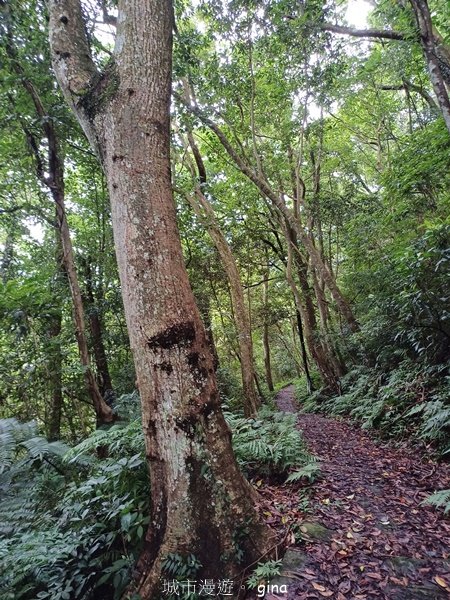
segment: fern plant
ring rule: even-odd
[[[450,512],[450,489],[441,490],[436,492],[427,498],[423,503],[424,504],[432,505],[438,507],[443,508],[445,514],[446,513]]]
[[[232,444],[238,462],[242,469],[249,475],[259,474],[264,475],[285,474],[290,468],[304,465],[309,462],[311,457],[307,450],[300,432],[296,428],[296,419],[295,415],[271,411],[270,408],[265,407],[259,411],[257,418],[247,418],[231,413],[225,413],[225,417],[233,432]]]
[[[247,581],[247,585],[250,589],[254,589],[263,582],[266,583],[276,576],[280,575],[281,570],[282,566],[282,560],[281,559],[277,560],[272,560],[261,563],[258,563],[252,574]]]
[[[313,482],[317,478],[320,473],[320,462],[316,457],[311,457],[309,462],[308,462],[300,469],[298,469],[289,474],[286,480],[286,483],[290,483],[298,481],[306,478],[309,482]]]
[[[79,445],[70,449],[60,442],[50,442],[39,436],[35,423],[22,424],[14,420],[0,421],[0,455],[3,460],[0,475],[0,597],[5,600],[52,599],[90,600],[94,598],[119,599],[130,579],[132,568],[139,552],[148,522],[149,485],[139,413],[136,400],[125,420],[108,431],[98,430]],[[109,456],[105,461],[98,458],[97,447],[108,442]]]

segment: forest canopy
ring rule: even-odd
[[[290,417],[278,412],[274,393],[294,382],[301,410],[350,418],[387,439],[409,442],[445,461],[450,453],[450,5],[438,0],[389,1],[197,0],[126,2],[111,0],[0,1],[0,520],[0,560],[7,567],[0,576],[0,595],[5,598],[120,598],[126,589],[153,599],[162,573],[194,577],[209,565],[214,576],[227,569],[233,577],[271,552],[274,531],[259,521],[254,508],[257,480],[313,481],[321,467]],[[219,541],[212,555],[194,508],[197,502]],[[204,500],[204,484],[215,501],[213,510]],[[449,508],[446,492],[436,502]],[[180,519],[189,526],[179,534]],[[187,557],[178,549],[193,547]]]

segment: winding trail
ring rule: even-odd
[[[390,445],[374,441],[368,432],[345,420],[334,419],[315,414],[298,414],[298,425],[311,452],[322,460],[322,477],[311,485],[311,516],[307,520],[320,524],[316,531],[314,527],[302,527],[305,532],[304,541],[298,548],[298,568],[290,568],[289,592],[285,598],[300,599],[327,598],[359,600],[380,598],[391,600],[409,600],[450,598],[450,522],[441,511],[420,503],[435,490],[450,488],[450,466],[423,459],[411,448],[396,449]],[[293,385],[279,391],[276,401],[280,409],[287,412],[297,412]],[[276,598],[268,594],[265,598]]]

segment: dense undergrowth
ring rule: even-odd
[[[116,408],[122,420],[108,430],[98,430],[73,448],[61,442],[49,442],[39,435],[35,423],[21,423],[14,419],[0,420],[0,596],[2,600],[69,599],[112,599],[120,598],[129,581],[148,523],[149,487],[138,396],[133,394],[121,398]],[[233,445],[239,464],[248,477],[281,476],[285,479],[290,470],[305,468],[311,461],[300,434],[294,427],[295,417],[274,412],[270,407],[264,407],[256,419],[249,419],[228,411],[225,416],[233,431]],[[100,459],[98,450],[107,446],[107,458]]]
[[[450,377],[446,374],[449,368],[448,364],[436,365],[424,365],[405,360],[394,369],[388,372],[362,366],[353,369],[341,379],[342,395],[329,398],[323,397],[319,391],[308,398],[304,395],[303,382],[297,383],[297,396],[301,401],[303,411],[319,411],[329,415],[337,415],[348,416],[357,421],[366,429],[371,428],[377,429],[383,436],[395,438],[415,438],[431,445],[434,450],[444,457],[450,454]]]

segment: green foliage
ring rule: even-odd
[[[128,582],[148,524],[149,486],[147,468],[144,455],[142,429],[139,417],[135,410],[134,418],[114,426],[108,431],[98,430],[78,446],[70,449],[59,442],[49,443],[37,434],[35,424],[21,424],[14,420],[0,421],[0,454],[7,459],[0,475],[0,520],[3,524],[0,530],[0,558],[2,565],[0,580],[0,594],[2,598],[23,600],[39,598],[58,599],[119,598]],[[108,442],[108,458],[98,459],[98,447]],[[128,396],[127,401],[136,408],[137,400],[136,396]]]
[[[247,581],[247,585],[250,589],[254,589],[263,582],[267,583],[274,577],[278,576],[280,574],[282,565],[282,560],[280,559],[278,560],[272,560],[260,563],[259,562],[257,566],[254,570],[252,574]]]
[[[166,556],[163,562],[163,570],[164,574],[173,579],[185,580],[190,579],[195,579],[198,572],[202,567],[202,565],[198,559],[192,553],[187,556],[182,556],[175,553],[171,553]]]
[[[395,369],[387,372],[380,369],[358,367],[348,373],[341,381],[343,391],[342,395],[317,402],[314,398],[307,407],[311,410],[316,410],[335,415],[347,415],[361,423],[363,428],[378,428],[383,435],[400,437],[414,436],[427,442],[432,442],[443,454],[449,449],[450,435],[450,378],[447,374],[449,369],[448,363],[430,366],[404,359]]]
[[[427,504],[441,508],[443,508],[444,512],[446,513],[450,512],[450,489],[445,490],[441,490],[436,492],[427,498],[422,504]]]
[[[247,475],[280,475],[284,474],[294,467],[303,466],[311,461],[311,457],[307,450],[304,442],[300,433],[296,428],[296,416],[278,412],[273,412],[270,408],[264,407],[259,412],[256,419],[244,418],[236,414],[226,413],[225,417],[233,432],[232,444],[238,463]]]
[[[0,596],[6,600],[30,600],[36,598],[85,600],[120,597],[128,582],[148,524],[149,487],[138,394],[130,394],[117,400],[116,409],[122,419],[108,429],[99,429],[77,445],[71,448],[60,442],[50,442],[38,435],[36,423],[21,423],[13,419],[0,421],[0,455],[2,459],[0,477],[0,558],[2,565],[0,580]],[[233,445],[240,465],[248,475],[267,475],[284,474],[292,468],[303,467],[303,477],[312,477],[317,466],[307,451],[300,434],[295,427],[295,416],[274,412],[267,408],[262,409],[256,419],[248,419],[229,413],[225,416],[233,431]],[[192,578],[201,566],[194,556],[183,557],[173,554],[166,557],[165,572],[172,578]],[[107,449],[107,457],[100,460],[98,453],[101,448]]]
[[[306,479],[310,482],[314,481],[320,473],[320,461],[319,461],[313,457],[305,466],[292,472],[286,479],[286,483],[296,482],[302,479]]]

